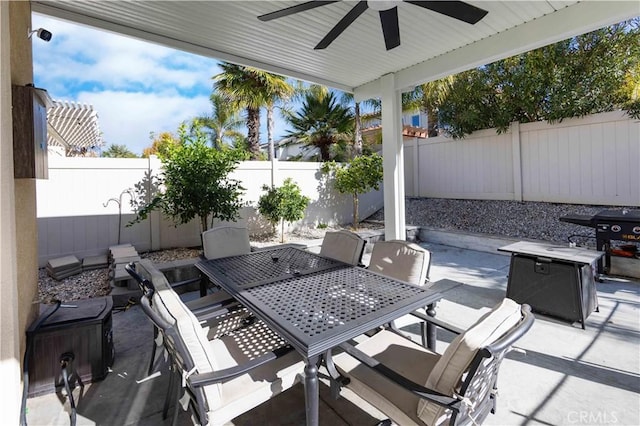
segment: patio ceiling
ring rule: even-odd
[[[294,1],[138,1],[134,2],[112,1],[32,1],[33,11],[143,39],[198,54],[258,68],[356,93],[359,98],[379,96],[381,91],[376,80],[385,74],[395,73],[394,84],[396,89],[407,89],[419,84],[640,15],[640,2],[633,1],[468,1],[473,5],[489,12],[478,24],[472,25],[408,3],[398,3],[398,11],[401,45],[393,50],[386,51],[378,13],[370,7],[324,50],[313,50],[315,46],[357,2],[341,1],[266,22],[258,21],[258,16],[301,3]]]

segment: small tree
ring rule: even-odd
[[[258,210],[271,224],[274,229],[279,222],[281,225],[281,243],[284,243],[284,226],[285,222],[292,222],[302,219],[305,211],[309,203],[310,199],[302,194],[300,189],[297,184],[293,182],[291,178],[287,178],[281,187],[271,187],[264,185],[263,190],[267,192],[260,197],[258,203]]]
[[[105,150],[101,152],[101,157],[106,158],[138,158],[138,156],[127,148],[126,145],[112,144]]]
[[[213,223],[213,219],[234,220],[239,217],[239,211],[242,206],[240,196],[244,190],[239,181],[229,178],[229,174],[236,168],[239,161],[239,153],[231,150],[220,151],[208,146],[208,136],[198,128],[187,133],[186,125],[181,125],[179,131],[180,143],[168,147],[166,151],[158,153],[163,164],[163,175],[161,179],[163,191],[157,193],[150,203],[143,206],[138,210],[135,222],[145,219],[152,210],[161,209],[165,215],[171,217],[176,224],[185,224],[198,217],[200,221],[201,231],[208,229]]]
[[[357,230],[359,221],[358,215],[359,199],[359,195],[367,192],[373,189],[378,190],[379,185],[383,178],[383,166],[382,157],[376,154],[365,156],[358,156],[354,158],[348,163],[344,164],[340,164],[333,162],[328,162],[323,165],[323,173],[334,174],[334,187],[339,193],[346,194],[351,194],[353,198],[353,227]]]

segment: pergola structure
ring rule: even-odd
[[[104,144],[100,128],[97,113],[91,105],[69,101],[60,101],[54,100],[52,107],[47,110],[48,146],[59,146],[63,148],[67,156],[72,155],[80,155],[91,149],[100,147]]]
[[[0,408],[8,423],[17,424],[20,387],[20,361],[24,352],[24,329],[35,314],[34,299],[37,295],[37,232],[34,179],[13,179],[13,152],[11,128],[11,84],[25,85],[33,82],[30,33],[32,11],[130,36],[190,52],[352,92],[357,100],[380,98],[382,106],[385,223],[386,239],[405,238],[401,92],[417,85],[546,45],[640,15],[640,2],[587,0],[424,2],[394,0],[301,2],[297,1],[46,1],[38,0],[29,2],[0,2],[0,195],[3,208],[0,214],[0,243],[2,248],[0,294],[0,372],[8,397],[0,399]],[[471,13],[474,23],[464,21],[465,12],[477,8],[488,13]]]

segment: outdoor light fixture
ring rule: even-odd
[[[38,36],[37,37],[47,42],[49,42],[50,41],[52,37],[52,33],[49,31],[43,28],[39,28],[39,29],[31,31],[29,31],[28,36],[28,38],[31,38],[34,33]]]

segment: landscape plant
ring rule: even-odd
[[[179,143],[168,147],[166,151],[158,153],[163,165],[163,171],[159,181],[159,189],[149,203],[142,206],[137,210],[137,216],[133,223],[138,222],[146,218],[151,211],[159,209],[177,225],[187,223],[195,218],[199,219],[202,232],[212,227],[214,219],[228,221],[237,220],[242,204],[240,198],[244,190],[239,181],[228,177],[237,166],[242,154],[234,150],[217,150],[209,146],[207,134],[197,127],[187,132],[187,126],[183,124],[179,130]]]
[[[258,203],[258,212],[267,219],[274,229],[279,223],[281,226],[281,242],[284,243],[285,239],[285,232],[284,228],[285,222],[293,222],[302,219],[305,211],[309,203],[310,199],[303,195],[299,187],[291,178],[287,178],[280,187],[264,185],[262,189],[267,192],[260,196]]]
[[[308,146],[312,146],[319,149],[322,161],[330,161],[330,150],[331,146],[343,141],[352,141],[353,116],[348,107],[341,105],[333,92],[325,93],[318,91],[305,92],[300,110],[294,113],[285,113],[285,118],[292,129],[287,135]]]
[[[437,117],[447,132],[455,138],[461,138],[477,130],[495,127],[500,132],[506,131],[512,122],[528,123],[538,121],[557,122],[567,118],[616,110],[624,110],[633,118],[640,119],[640,17],[584,34],[515,56],[504,59],[433,82],[418,87],[413,94],[416,106],[429,114],[430,124]]]
[[[356,230],[359,225],[358,208],[359,210],[359,195],[366,193],[372,190],[378,190],[383,177],[383,161],[381,156],[377,154],[358,156],[346,163],[327,162],[323,164],[322,171],[327,174],[333,176],[333,184],[336,190],[342,194],[351,194],[353,201],[353,226]]]

